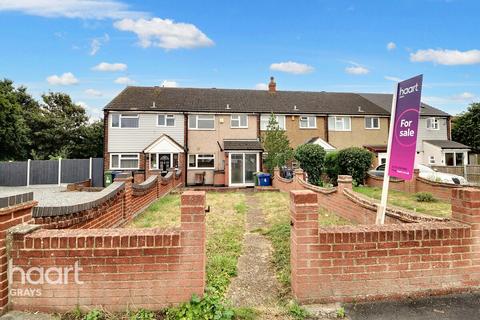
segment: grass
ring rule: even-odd
[[[245,216],[248,208],[246,204],[245,194],[241,193],[225,193],[209,192],[207,195],[207,203],[211,210],[206,215],[207,249],[207,286],[208,290],[218,295],[223,296],[230,282],[230,278],[236,275],[237,271],[237,260],[241,253],[243,236],[245,227]],[[132,222],[127,227],[139,228],[158,227],[171,227],[180,226],[180,195],[176,194],[172,195],[168,195],[156,201]]]
[[[425,214],[440,217],[451,217],[451,203],[438,199],[433,202],[421,202],[417,201],[415,194],[407,193],[393,190],[389,190],[388,204],[403,208]],[[380,200],[382,188],[362,186],[357,187],[354,187],[354,191],[361,193],[373,199]]]

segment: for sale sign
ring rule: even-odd
[[[391,139],[389,149],[391,147],[388,172],[390,177],[391,176],[406,180],[412,180],[416,153],[417,134],[421,99],[421,94],[423,75],[420,75],[401,82],[397,86],[396,105],[394,115],[391,120],[394,124],[393,134]]]

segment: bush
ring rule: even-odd
[[[353,181],[356,185],[363,184],[363,181],[367,173],[371,166],[373,158],[373,154],[367,150],[362,148],[356,147],[349,148],[343,149],[338,152],[338,158],[337,158],[339,170],[339,174],[348,175],[352,176]]]
[[[324,171],[332,184],[336,185],[337,179],[339,174],[338,157],[338,152],[330,152],[326,154],[325,158],[324,167]]]
[[[199,319],[208,320],[230,320],[234,318],[234,311],[230,308],[222,303],[221,298],[217,295],[209,295],[208,293],[202,298],[194,295],[189,302],[182,304],[176,308],[172,308],[167,311],[167,320],[195,320]]]
[[[419,192],[415,194],[416,201],[421,202],[435,202],[436,200],[431,193],[427,192]]]
[[[326,153],[324,149],[319,145],[315,144],[303,144],[296,148],[294,156],[296,160],[300,162],[300,166],[303,170],[307,172],[308,176],[308,182],[315,185],[320,186],[322,181],[321,180],[321,176]]]

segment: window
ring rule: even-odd
[[[299,122],[300,128],[309,128],[311,129],[316,128],[316,117],[314,116],[302,116],[299,118]]]
[[[189,168],[206,169],[210,168],[214,168],[214,161],[215,159],[213,154],[190,154],[189,156],[189,160],[188,164]]]
[[[454,153],[445,153],[445,164],[448,166],[453,166],[455,165],[454,161],[455,161]]]
[[[139,169],[139,154],[111,154],[110,163],[110,169]]]
[[[230,124],[231,128],[248,128],[248,116],[246,115],[231,115],[231,122]]]
[[[112,118],[111,127],[114,128],[138,128],[139,126],[139,115],[137,114],[133,115],[129,114],[126,115],[122,114],[112,114]]]
[[[458,166],[463,166],[463,158],[464,154],[462,153],[455,153],[455,165]]]
[[[329,130],[334,131],[351,131],[351,118],[347,116],[332,116],[328,118],[328,124]]]
[[[365,128],[368,129],[380,129],[380,125],[379,118],[377,117],[365,117]]]
[[[204,130],[213,130],[214,128],[214,119],[215,119],[214,115],[189,115],[189,129]]]
[[[173,115],[167,115],[163,114],[157,116],[157,125],[161,127],[174,127],[175,125],[175,116]]]
[[[432,130],[439,130],[439,123],[437,118],[432,118],[434,117],[427,119],[427,129]]]
[[[435,164],[436,163],[435,158],[435,156],[430,156],[429,159],[429,164]]]
[[[269,115],[261,115],[260,122],[260,128],[262,131],[266,131],[268,127],[269,119],[270,121],[271,114],[267,114]],[[281,115],[275,115],[275,117],[279,126],[280,129],[285,130],[285,116]]]

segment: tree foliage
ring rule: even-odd
[[[337,163],[338,161],[339,174],[350,175],[356,184],[363,184],[364,179],[369,169],[370,169],[373,158],[373,154],[369,151],[365,149],[357,147],[351,147],[349,148],[343,149],[338,152]]]
[[[466,111],[459,116],[453,121],[452,132],[452,138],[453,140],[464,144],[470,147],[474,153],[480,153],[480,103],[472,103]]]
[[[335,151],[334,152],[330,152],[326,154],[324,164],[324,171],[328,177],[331,183],[335,185],[337,184],[337,180],[340,170],[338,163],[338,153],[339,152]]]
[[[289,160],[293,159],[293,151],[289,144],[289,141],[285,131],[286,130],[280,129],[279,125],[273,112],[270,117],[269,122],[267,126],[267,130],[262,140],[263,144],[264,151],[267,155],[265,160],[265,164],[268,170],[272,173],[274,168],[284,166]]]
[[[321,176],[326,154],[325,150],[321,146],[317,144],[310,144],[304,144],[297,147],[294,154],[295,158],[299,162],[302,169],[307,172],[308,176],[308,182],[315,185],[320,186],[322,183]]]
[[[103,156],[103,121],[90,122],[85,109],[80,105],[73,103],[69,95],[62,93],[55,93],[51,92],[42,96],[42,101],[38,102],[28,94],[25,87],[15,88],[12,81],[6,79],[0,82],[0,160],[50,159],[55,157],[70,158],[76,158],[99,157]]]

